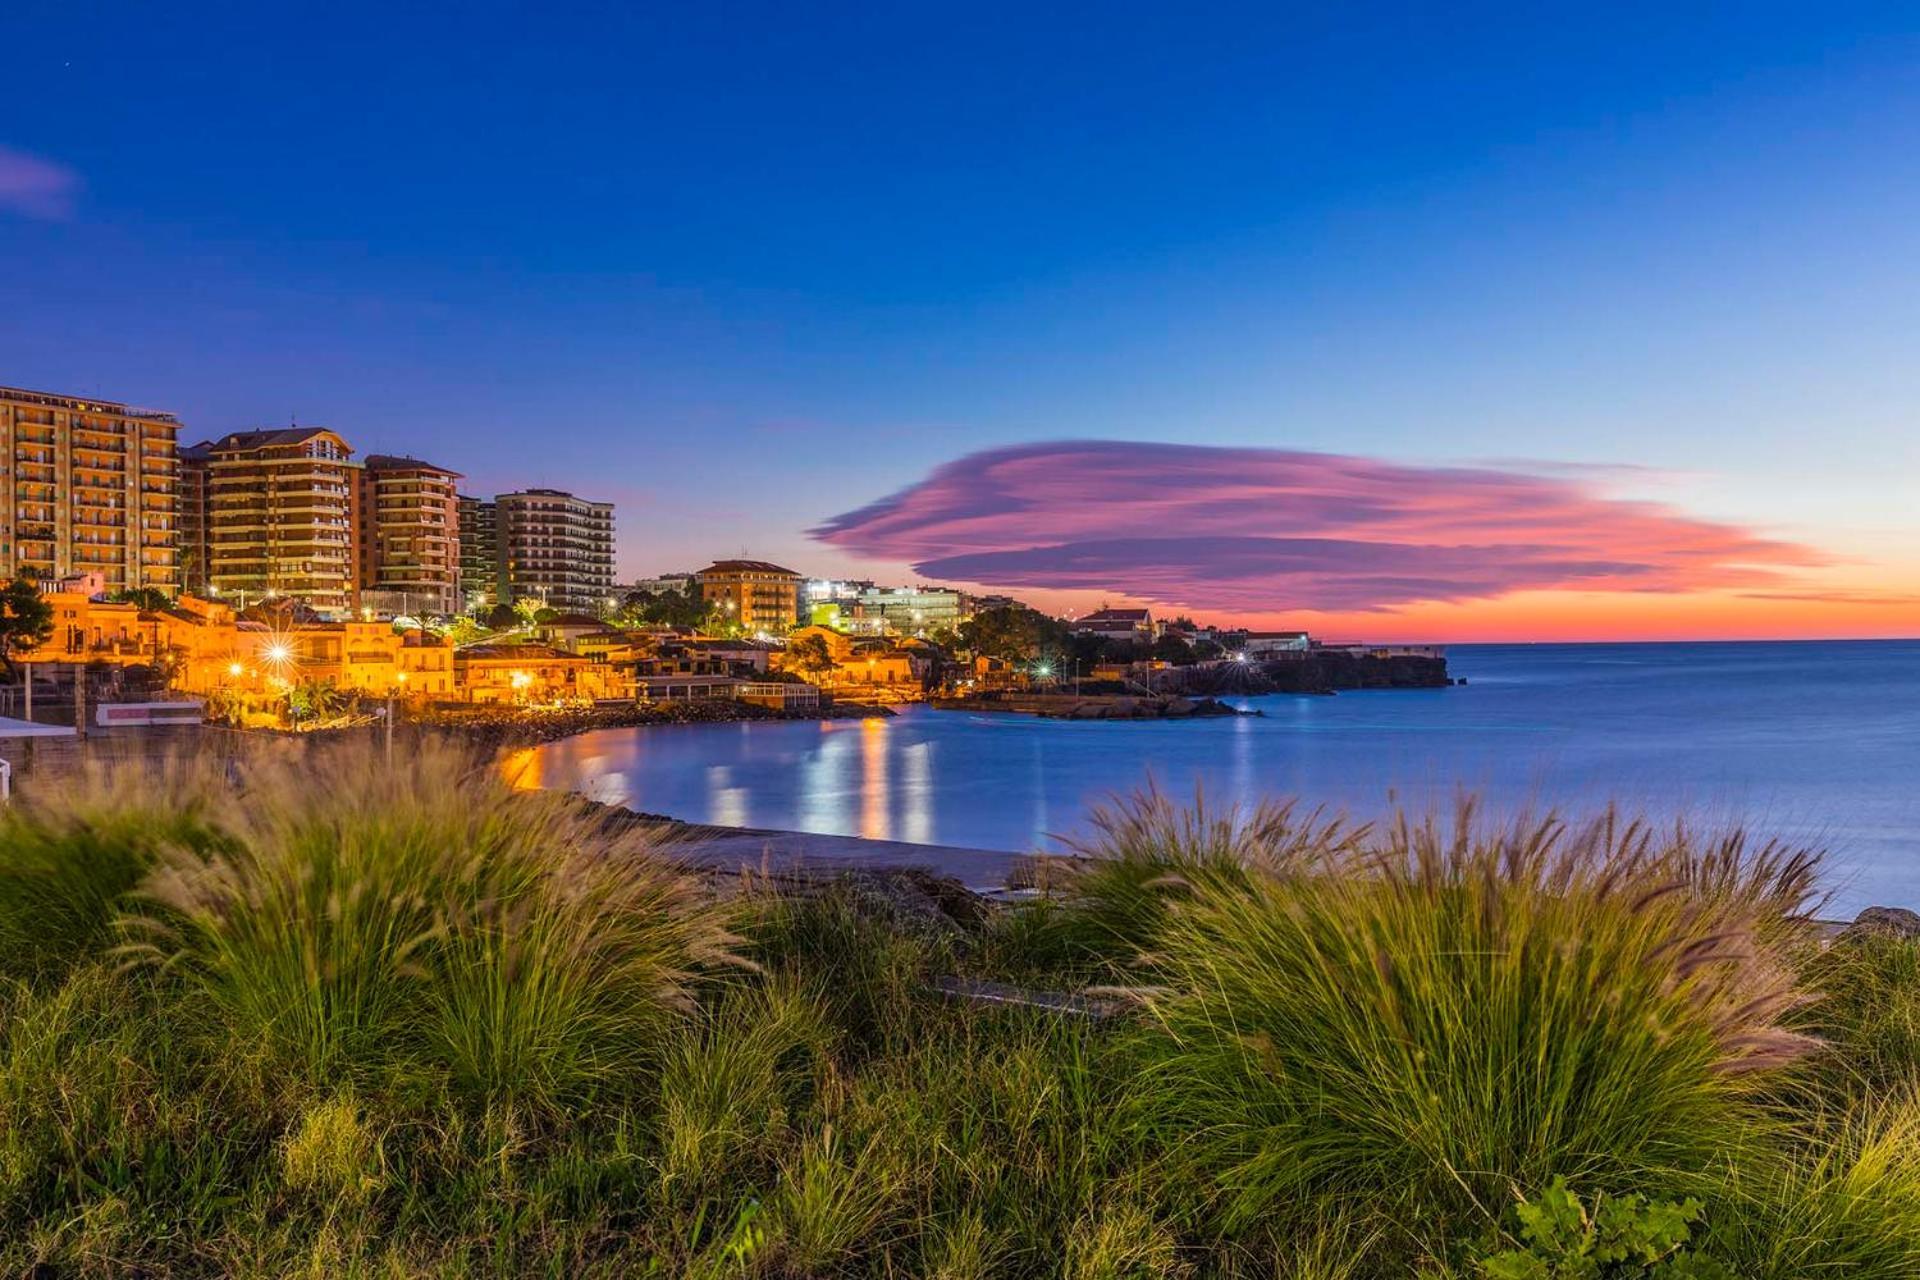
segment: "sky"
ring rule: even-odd
[[[10,80],[0,111],[0,384],[125,400],[178,413],[191,440],[290,420],[336,428],[361,452],[411,453],[462,471],[475,494],[546,484],[617,503],[620,573],[644,576],[747,553],[814,575],[978,585],[1066,611],[1137,600],[1198,617],[1380,640],[1745,638],[1920,635],[1920,13],[1910,5],[1569,6],[773,5],[117,5],[17,0],[0,10]]]

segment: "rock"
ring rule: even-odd
[[[1854,920],[1840,935],[1841,940],[1853,937],[1874,936],[1891,937],[1909,941],[1920,940],[1920,913],[1905,908],[1872,906],[1861,911]]]

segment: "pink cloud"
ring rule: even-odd
[[[825,522],[812,535],[858,556],[908,562],[929,578],[1039,590],[1099,590],[1188,609],[1346,611],[1383,610],[1423,602],[1460,602],[1540,589],[1671,593],[1775,586],[1792,580],[1787,571],[1825,562],[1815,550],[1657,504],[1606,497],[1591,479],[1489,467],[1419,467],[1362,457],[1278,450],[1096,441],[1043,443],[982,452],[949,463],[900,493]]]
[[[74,201],[80,187],[79,174],[63,166],[36,156],[0,145],[0,210],[38,219],[63,220],[72,214]]]

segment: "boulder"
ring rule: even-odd
[[[1881,936],[1909,940],[1920,940],[1920,914],[1907,908],[1872,906],[1861,911],[1850,925],[1840,934],[1841,939],[1864,936]]]

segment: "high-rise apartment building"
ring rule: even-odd
[[[738,559],[717,562],[695,574],[704,600],[717,611],[721,621],[737,624],[751,631],[763,631],[782,637],[797,623],[800,574],[766,561]]]
[[[498,596],[503,603],[530,597],[554,609],[600,611],[613,594],[613,504],[588,501],[557,490],[531,489],[495,498],[499,555]]]
[[[464,606],[472,609],[498,603],[499,554],[497,507],[494,501],[459,494],[457,501],[459,529],[460,589]]]
[[[354,514],[357,474],[347,442],[329,429],[295,428],[236,432],[206,444],[206,521],[210,592],[241,606],[265,598],[294,600],[326,615],[343,615],[352,608],[356,581]]]
[[[51,578],[97,572],[110,590],[150,587],[171,594],[179,590],[176,538],[176,419],[171,415],[88,398],[0,388],[0,575]]]
[[[181,447],[178,451],[178,497],[176,523],[180,591],[198,597],[209,595],[210,577],[208,534],[208,488],[210,445],[204,442],[197,445]]]
[[[383,615],[446,615],[459,610],[460,538],[456,487],[460,474],[414,458],[375,454],[363,459],[357,477],[355,510],[358,607]]]

